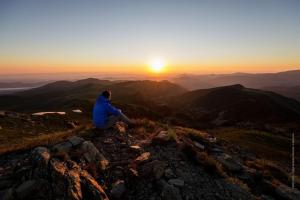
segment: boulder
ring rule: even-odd
[[[72,143],[68,141],[67,141],[65,142],[64,142],[57,144],[52,147],[52,150],[55,152],[68,152],[70,151],[72,147]]]
[[[33,164],[32,173],[34,177],[41,178],[46,178],[48,174],[48,164],[50,160],[51,156],[51,155],[48,149],[44,147],[36,147],[32,152],[31,156]]]
[[[84,141],[86,142],[83,142],[80,148],[80,151],[83,155],[85,159],[89,162],[99,162],[99,161],[104,163],[108,163],[108,161],[106,159],[99,151],[94,145],[93,143],[89,141]]]
[[[111,196],[115,199],[121,199],[121,198],[126,191],[126,189],[125,182],[123,180],[120,180],[116,181],[113,185],[111,192]]]
[[[65,176],[65,175],[68,169],[67,168],[64,163],[59,161],[55,159],[51,159],[49,169],[49,174],[51,181],[52,179],[51,184],[54,196],[59,198],[63,198],[65,193],[66,190],[67,192],[65,181],[66,183]]]
[[[79,165],[73,161],[69,160],[65,162],[61,162],[53,159],[51,162],[51,169],[50,167],[51,172],[52,188],[55,198],[64,198],[67,194],[68,199],[81,200],[81,199],[102,200],[108,200],[108,198],[101,186],[97,182],[87,171],[81,169]]]
[[[81,200],[83,197],[80,182],[80,175],[76,169],[73,169],[69,171],[68,170],[67,175],[68,186],[67,188],[68,196],[72,198],[70,199],[77,200]]]
[[[82,198],[84,199],[95,200],[109,200],[104,190],[103,189],[91,175],[84,170],[80,174],[81,181],[81,185],[82,189],[86,191],[88,193],[86,198]]]
[[[85,141],[83,138],[77,136],[73,136],[74,137],[70,137],[68,140],[73,146],[77,146],[81,144]]]

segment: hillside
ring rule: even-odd
[[[256,125],[257,127],[268,123],[273,124],[281,124],[299,121],[300,117],[300,104],[297,100],[290,99],[272,92],[246,88],[241,85],[233,85],[231,86],[227,86],[208,89],[204,89],[188,92],[173,99],[169,99],[169,105],[175,109],[176,109],[175,116],[184,122],[182,123],[198,127],[228,125],[236,125],[239,123],[251,123]]]
[[[203,199],[207,200],[214,199],[286,199],[293,200],[299,199],[300,193],[298,189],[293,190],[289,187],[290,181],[290,175],[276,165],[242,149],[234,149],[232,145],[220,140],[205,132],[176,126],[170,127],[153,121],[137,119],[135,128],[128,130],[120,124],[113,129],[102,131],[88,129],[75,134],[79,136],[62,138],[54,144],[45,142],[41,146],[16,153],[12,153],[0,156],[0,186],[0,198],[5,200],[12,199],[80,199],[160,199],[164,200]],[[299,188],[298,178],[295,186]]]

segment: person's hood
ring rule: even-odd
[[[97,102],[102,103],[109,102],[109,100],[103,96],[101,95],[100,95],[97,100]]]

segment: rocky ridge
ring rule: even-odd
[[[285,177],[275,177],[269,169],[267,176],[265,171],[259,168],[258,158],[254,155],[239,148],[232,146],[224,141],[220,141],[208,134],[197,130],[178,127],[169,127],[147,120],[139,120],[136,128],[127,131],[121,124],[116,128],[104,131],[94,130],[88,130],[82,137],[74,136],[53,146],[37,147],[29,151],[4,155],[0,158],[0,199],[77,199],[159,199],[164,200],[221,199],[299,199],[300,195],[298,189],[293,190],[287,186],[289,180],[285,181]]]

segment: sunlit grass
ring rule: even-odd
[[[28,137],[23,137],[19,135],[20,136],[13,139],[15,140],[10,140],[5,142],[5,143],[0,144],[0,154],[1,154],[18,151],[20,150],[24,150],[32,148],[39,146],[45,146],[52,145],[61,141],[65,140],[69,137],[75,135],[80,135],[80,133],[85,133],[80,131],[82,131],[88,127],[79,127],[74,129],[66,131],[62,131],[44,134]]]

